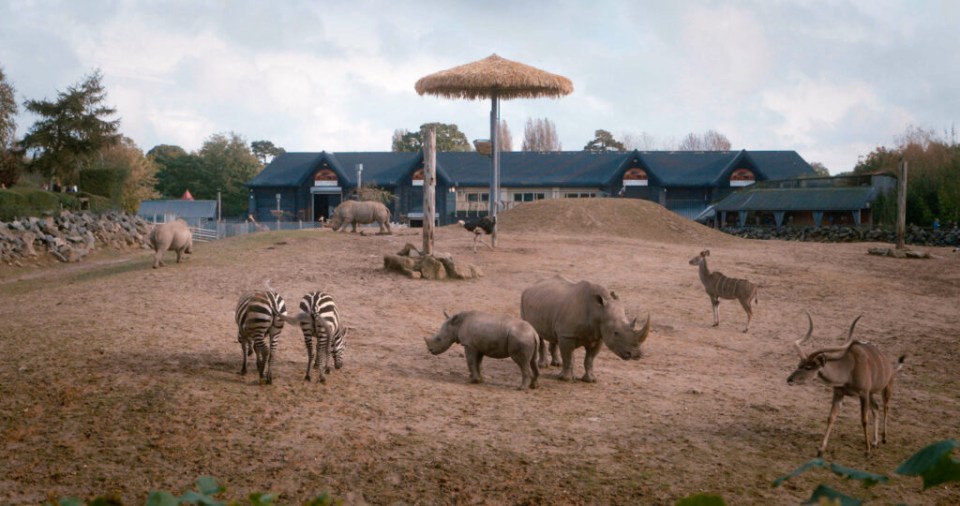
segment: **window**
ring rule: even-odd
[[[597,198],[597,192],[565,192],[563,195],[564,198]]]
[[[529,192],[524,193],[513,193],[513,202],[530,202],[545,199],[545,193]]]
[[[738,168],[730,175],[730,187],[737,187],[748,186],[754,183],[756,178],[753,172],[745,168]]]
[[[472,203],[481,202],[489,202],[489,193],[469,192],[464,192],[467,201]]]

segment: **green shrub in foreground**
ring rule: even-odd
[[[190,490],[177,497],[166,491],[151,491],[148,495],[145,506],[179,506],[183,504],[201,506],[231,506],[243,504],[249,504],[253,506],[272,506],[276,498],[276,494],[264,493],[253,493],[248,496],[248,502],[244,503],[236,500],[224,500],[216,498],[226,492],[226,488],[219,484],[215,478],[208,476],[201,476],[196,481],[196,490]],[[87,502],[75,497],[69,497],[60,500],[56,506],[118,506],[123,504],[114,498],[98,497]],[[342,499],[332,497],[326,491],[304,504],[308,506],[342,506]],[[48,503],[44,506],[54,506]]]
[[[951,455],[955,448],[960,448],[960,443],[952,439],[935,443],[923,448],[897,467],[896,473],[905,476],[922,476],[924,490],[936,485],[949,482],[960,482],[960,462]],[[889,484],[890,478],[884,475],[880,475],[827,462],[820,458],[814,458],[790,473],[776,479],[773,483],[773,487],[778,487],[790,479],[816,468],[824,468],[841,477],[861,481],[866,489],[878,484]],[[858,506],[864,502],[820,483],[814,490],[811,496],[804,504],[828,504],[840,506]],[[677,506],[721,506],[725,504],[720,496],[705,494],[696,494],[677,501]]]

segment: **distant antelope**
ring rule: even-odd
[[[743,332],[747,333],[752,317],[752,303],[758,303],[758,287],[747,280],[728,277],[719,272],[710,272],[706,259],[710,254],[709,250],[705,250],[690,260],[689,265],[699,265],[699,277],[712,303],[714,319],[714,327],[719,326],[719,312],[718,308],[720,298],[738,300],[747,314],[747,323]]]
[[[825,434],[817,453],[819,457],[825,452],[831,430],[836,420],[844,396],[855,396],[860,399],[861,417],[866,449],[865,454],[869,456],[871,445],[867,430],[867,413],[868,405],[874,420],[874,447],[879,447],[879,420],[877,414],[878,407],[874,394],[881,393],[883,405],[883,419],[882,442],[886,443],[888,409],[896,372],[902,368],[905,356],[901,355],[897,361],[889,360],[874,344],[853,339],[852,335],[859,316],[851,324],[847,341],[842,347],[821,349],[805,355],[800,346],[812,335],[813,327],[812,317],[807,313],[810,328],[804,337],[794,343],[801,360],[796,369],[787,380],[790,385],[801,384],[815,375],[833,388],[832,405]]]

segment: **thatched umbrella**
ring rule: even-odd
[[[494,54],[484,59],[435,73],[422,78],[414,86],[419,95],[431,94],[449,98],[478,99],[490,98],[492,102],[490,121],[490,134],[492,166],[490,197],[490,216],[495,219],[498,205],[499,189],[499,141],[498,137],[499,117],[499,99],[550,97],[555,99],[573,92],[573,84],[568,78],[541,70],[531,66],[505,59]],[[492,244],[496,245],[496,227],[492,236]]]

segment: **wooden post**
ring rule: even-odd
[[[421,132],[423,143],[424,165],[423,208],[423,243],[422,254],[427,255],[433,255],[434,233],[435,196],[436,152],[436,129],[432,127]]]
[[[901,160],[899,166],[898,188],[897,199],[897,226],[896,233],[897,239],[896,250],[904,249],[905,245],[906,209],[907,179],[907,161]]]
[[[492,97],[490,125],[491,123],[491,151],[492,165],[491,184],[489,200],[489,216],[494,221],[493,232],[491,235],[491,246],[496,249],[498,236],[497,216],[499,208],[500,186],[500,159],[499,152],[500,148],[499,135],[499,97],[495,92]]]

